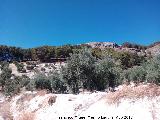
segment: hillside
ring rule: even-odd
[[[151,47],[149,47],[146,51],[146,52],[151,54],[153,56],[158,55],[160,52],[160,43],[155,45]]]
[[[77,95],[69,94],[48,94],[44,91],[39,91],[31,92],[27,91],[13,97],[10,102],[2,101],[0,105],[1,106],[0,111],[1,120],[9,119],[18,120],[55,120],[64,119],[68,120],[71,119],[76,120],[84,118],[88,120],[93,119],[97,120],[100,119],[110,119],[114,120],[119,119],[125,120],[123,119],[142,120],[142,119],[149,120],[160,120],[160,114],[159,116],[160,108],[160,96],[158,96],[160,88],[158,88],[155,86],[146,85],[134,86],[125,86],[119,86],[116,92],[112,93],[112,92],[107,93],[105,92],[98,92],[94,93],[88,92],[83,92]],[[125,94],[126,89],[131,92],[132,89],[134,94]],[[156,96],[153,95],[156,94]],[[149,91],[144,91],[147,90]]]
[[[158,42],[154,44],[147,46],[139,45],[126,42],[121,45],[116,44],[118,43],[110,42],[91,42],[82,44],[76,45],[72,45],[54,46],[42,46],[34,48],[26,49],[21,48],[12,46],[7,46],[1,45],[0,48],[0,61],[6,61],[10,62],[15,61],[24,61],[22,62],[31,61],[50,62],[58,61],[57,60],[58,58],[63,61],[64,60],[70,56],[75,50],[79,50],[84,48],[85,47],[93,49],[98,49],[105,50],[109,48],[119,52],[119,51],[124,52],[128,51],[126,52],[136,53],[139,55],[145,56],[154,55],[158,54],[159,50],[159,44]]]
[[[90,42],[88,43],[84,43],[87,45],[91,46],[91,48],[98,48],[102,49],[109,48],[115,48],[119,47],[119,45],[115,43],[111,42]]]
[[[153,45],[149,47],[140,46],[133,44],[126,43],[120,46],[109,42],[101,43],[103,42],[97,43],[93,42],[77,46],[65,46],[57,47],[45,46],[26,50],[25,52],[18,52],[14,49],[7,47],[5,49],[9,49],[12,54],[17,56],[21,53],[22,57],[22,61],[11,60],[11,61],[2,60],[0,63],[0,120],[47,120],[70,119],[76,120],[82,118],[99,120],[102,117],[108,117],[106,119],[126,119],[141,120],[145,118],[147,120],[159,120],[160,116],[159,115],[160,110],[159,106],[160,100],[160,57],[157,55],[159,50],[159,44]],[[57,58],[63,55],[68,58]],[[24,60],[27,56],[28,60]],[[10,58],[8,54],[5,54]],[[27,52],[27,54],[23,53]]]

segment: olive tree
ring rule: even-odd
[[[121,68],[116,65],[113,61],[112,59],[106,58],[105,59],[99,60],[95,63],[94,77],[95,75],[94,83],[97,90],[103,90],[107,88],[108,87],[114,87],[120,83],[119,78],[120,78]]]
[[[96,60],[95,56],[94,58],[90,49],[85,48],[81,50],[77,52],[78,51],[74,51],[74,53],[69,55],[71,56],[68,58],[66,66],[63,69],[63,76],[64,78],[67,82],[73,93],[75,93],[79,92],[79,88],[85,88],[90,90],[93,89],[93,84],[92,80],[94,73],[93,75],[94,68],[94,64]]]
[[[149,61],[145,64],[146,74],[146,81],[149,82],[159,83],[160,81],[160,56],[157,56],[155,57]]]

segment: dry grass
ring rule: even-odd
[[[24,93],[21,97],[21,98],[17,100],[17,104],[22,103],[26,101],[28,101],[28,102],[32,99],[38,95],[39,96],[43,96],[47,94],[47,91],[45,90],[38,90],[40,91],[36,91],[36,93]]]
[[[16,119],[18,120],[34,120],[35,118],[35,113],[29,112],[25,112],[27,111],[23,112],[22,113],[19,117],[19,118]]]
[[[22,111],[29,107],[26,103],[26,102],[30,102],[30,99],[31,101],[34,97],[39,96],[43,97],[44,96],[48,93],[47,92],[46,90],[38,90],[40,91],[36,91],[36,93],[23,93],[21,97],[17,100],[16,104],[18,109],[18,111]],[[45,99],[42,103],[38,105],[40,107],[38,109],[34,110],[35,112],[39,109],[49,104],[49,105],[53,104],[56,100],[56,97],[52,97],[52,100],[49,96],[49,98]],[[44,102],[45,101],[47,102]]]
[[[48,93],[47,92],[46,90],[41,90],[37,91],[36,95],[43,96],[44,96]]]
[[[43,90],[39,90],[41,91],[36,91],[36,93],[24,92],[26,93],[20,94],[21,96],[16,102],[16,106],[17,112],[22,113],[16,118],[14,118],[14,119],[19,120],[33,120],[35,119],[35,115],[36,111],[43,107],[50,105],[51,105],[56,102],[56,96],[49,96],[43,100],[41,104],[39,104],[38,108],[33,111],[27,111],[25,110],[29,107],[27,103],[31,101],[34,97],[39,96],[43,97],[44,96],[47,94],[47,91]],[[0,105],[0,115],[6,120],[13,120],[13,118],[13,117],[10,111],[10,103],[6,101],[5,103],[1,104]]]
[[[34,92],[34,94],[32,93],[26,93],[22,94],[22,95],[16,102],[16,106],[17,104],[18,111],[24,111],[22,110],[26,109],[27,105],[26,107],[25,102],[28,102],[33,99],[36,95]]]
[[[20,99],[17,100],[16,104],[18,104],[22,103],[26,101],[28,101],[28,102],[36,96],[36,94],[28,93],[23,94],[20,98]]]
[[[5,120],[13,120],[13,117],[10,110],[10,103],[7,101],[0,104],[0,114],[4,119]]]
[[[137,99],[146,97],[151,98],[158,96],[160,96],[160,87],[157,85],[153,84],[149,84],[147,85],[142,85],[131,87],[133,86],[127,85],[123,85],[123,88],[122,89],[115,92],[112,92],[107,95],[107,103],[111,103],[109,104],[115,103],[119,103],[121,99]]]

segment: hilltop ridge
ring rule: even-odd
[[[88,42],[90,43],[85,43],[88,45],[92,47],[93,48],[98,48],[96,47],[103,49],[107,47],[112,48],[116,48],[120,46],[116,43],[112,42]]]
[[[110,50],[110,48],[117,52],[128,52],[135,53],[139,55],[146,56],[150,55],[154,56],[159,54],[160,50],[160,42],[153,43],[152,45],[146,46],[126,42],[121,45],[116,44],[118,43],[112,42],[89,42],[87,43],[76,45],[71,45],[55,46],[50,46],[46,45],[34,48],[25,49],[17,47],[11,46],[0,45],[0,61],[28,61],[32,60],[36,61],[39,60],[42,62],[47,62],[51,61],[55,58],[66,58],[70,56],[70,53],[74,53],[72,52],[76,49],[82,49],[83,47],[87,47],[93,49],[99,49],[102,51],[109,48]]]

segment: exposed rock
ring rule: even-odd
[[[92,47],[93,48],[98,48],[102,49],[107,48],[117,48],[119,46],[115,43],[111,42],[88,42],[90,43],[85,43],[88,45]]]
[[[146,52],[149,56],[150,55],[155,56],[160,54],[160,44],[158,44],[154,46],[147,49]]]

